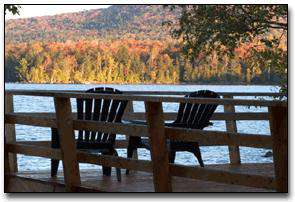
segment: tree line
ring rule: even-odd
[[[195,61],[190,60],[183,55],[178,42],[174,41],[140,40],[119,40],[113,41],[91,40],[82,40],[80,41],[52,42],[10,43],[5,44],[5,82],[46,83],[157,83],[168,84],[189,83],[244,84],[277,84],[281,78],[274,68],[265,67],[259,63],[253,63],[252,49],[259,46],[252,43],[245,43],[236,48],[233,55],[221,55],[214,51],[210,54],[199,54]],[[260,48],[255,48],[258,52]]]

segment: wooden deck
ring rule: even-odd
[[[122,182],[117,182],[116,175],[114,172],[111,177],[103,176],[101,170],[80,170],[82,187],[78,189],[78,191],[85,192],[154,192],[153,178],[152,173],[133,171],[128,175],[124,174],[126,170],[122,169]],[[8,192],[64,192],[65,189],[63,177],[63,173],[59,171],[57,178],[50,178],[50,171],[45,171],[39,172],[21,172],[11,179]],[[264,189],[244,186],[227,184],[179,177],[172,177],[172,191],[175,192],[274,192],[275,190]],[[239,166],[232,166],[228,164],[226,165],[209,165],[205,167],[219,170],[267,176],[272,177],[274,176],[274,169],[273,164],[243,164]]]
[[[222,98],[218,99],[208,98],[188,98],[176,96],[180,92],[170,92],[168,97],[161,92],[154,92],[157,96],[150,95],[146,91],[144,95],[134,93],[118,95],[106,94],[95,94],[70,91],[7,90],[5,94],[5,142],[4,146],[5,164],[5,192],[141,192],[272,192],[288,193],[288,106],[286,101],[248,99],[235,99],[234,96],[273,96],[273,93],[221,93]],[[98,131],[113,134],[125,134],[127,139],[130,136],[146,137],[151,139],[151,161],[104,155],[96,155],[78,150],[75,145],[74,130]],[[214,130],[185,129],[174,127],[166,127],[163,121],[174,120],[177,114],[163,111],[162,102],[201,104],[216,104],[224,106],[224,112],[213,113],[212,120],[223,120],[226,124],[226,131]],[[169,164],[168,159],[168,151],[165,143],[167,139],[179,141],[198,142],[200,146],[229,146],[229,165],[209,165],[204,168],[198,167]],[[147,120],[148,126],[129,123],[117,123],[77,119],[71,108],[71,98],[129,100],[128,107],[124,116],[124,120]],[[57,128],[62,135],[60,149],[50,148],[51,142],[47,141],[16,141],[15,124],[53,128]],[[41,157],[51,159],[58,159],[63,161],[64,171],[55,178],[50,178],[50,171],[18,172],[18,167],[16,154]],[[13,97],[18,95],[54,97],[55,113],[44,112],[14,113]],[[240,157],[239,146],[273,149],[273,164],[243,164]],[[270,128],[270,135],[258,134],[240,133],[235,122],[240,120],[265,120],[269,122]],[[118,182],[114,172],[111,177],[103,176],[101,170],[80,170],[78,163],[88,163],[96,165],[122,168],[122,181]],[[257,106],[268,107],[268,112],[235,112],[235,106]],[[144,101],[146,112],[134,112],[133,107],[134,101]],[[116,148],[126,149],[127,141],[117,141]],[[136,170],[138,171],[126,176],[124,169]]]

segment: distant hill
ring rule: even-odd
[[[157,40],[162,40],[170,37],[167,28],[163,27],[162,23],[167,20],[175,19],[180,14],[176,11],[172,12],[161,5],[116,5],[101,9],[95,9],[86,11],[49,16],[20,19],[13,19],[5,21],[5,36],[6,42],[54,41],[64,42],[68,40],[95,39],[129,39],[144,40],[148,39]]]

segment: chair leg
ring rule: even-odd
[[[141,143],[141,137],[129,136],[127,151],[127,156],[128,158],[132,158],[133,156],[134,151],[138,150],[136,149],[140,147]],[[126,170],[126,174],[129,174],[129,170],[127,168]]]
[[[118,181],[121,182],[121,169],[120,168],[116,168],[116,172],[117,178]],[[114,150],[114,156],[117,156],[118,158],[118,154],[116,150]]]
[[[197,158],[199,163],[201,167],[204,167],[204,165],[201,155],[200,149],[198,145],[194,147],[194,152],[193,153],[196,157]]]
[[[170,151],[169,154],[169,163],[174,163],[175,161],[176,151]]]
[[[112,167],[110,167],[102,166],[103,175],[107,176],[111,176],[111,173]],[[111,150],[109,151],[101,154],[106,155],[112,155],[115,153]]]
[[[134,150],[135,150],[133,146],[132,145],[128,145],[127,152],[127,158],[132,158]],[[126,174],[129,174],[129,169],[126,169]]]
[[[51,148],[56,148],[54,149],[60,148],[59,136],[58,132],[56,128],[51,128]],[[53,159],[51,159],[51,177],[56,177],[58,169],[59,164],[59,160]]]
[[[51,159],[51,177],[56,177],[57,175],[58,168],[59,164],[59,160],[53,159]]]
[[[111,172],[112,168],[110,167],[102,166],[103,175],[107,176],[111,176]],[[104,155],[113,155],[113,153],[107,153]]]
[[[111,167],[107,167],[103,166],[102,168],[103,172],[103,175],[108,176],[112,175],[111,174]]]

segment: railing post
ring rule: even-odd
[[[6,137],[4,140],[4,191],[6,194],[9,190],[9,183],[11,171],[10,167],[9,158],[9,154],[7,150],[6,141]]]
[[[150,135],[151,151],[151,156],[153,168],[153,173],[154,187],[156,192],[172,192],[171,181],[171,177],[169,171],[169,161],[167,147],[166,143],[165,130],[163,113],[162,104],[161,102],[145,102],[146,112],[146,119],[148,123],[148,131]]]
[[[235,146],[229,146],[229,151],[230,163],[233,165],[238,165],[241,163],[240,156],[240,152],[238,144],[237,146],[233,145]],[[228,132],[231,132],[236,133],[237,131],[237,129],[236,120],[226,120],[226,128]],[[235,111],[235,107],[232,105],[224,105],[224,112],[227,113],[234,113]],[[229,95],[224,95],[223,98],[228,98],[233,99],[233,96]]]
[[[15,143],[16,141],[15,124],[5,124],[5,133],[6,143]],[[13,100],[13,96],[14,95],[5,93],[5,113],[13,113],[14,111]],[[17,162],[17,156],[14,152],[13,154],[8,154],[9,163],[10,167],[10,172],[13,173],[17,172],[18,171]]]
[[[76,188],[80,186],[80,178],[79,165],[77,161],[77,153],[76,148],[75,137],[73,127],[72,112],[71,107],[70,98],[54,98],[55,107],[56,113],[56,118],[58,131],[60,138],[60,144],[62,160],[63,164],[64,178],[67,191],[72,192],[76,191]]]
[[[270,119],[270,128],[273,141],[273,157],[274,161],[275,175],[277,190],[279,192],[288,192],[288,111],[287,107],[269,107]]]
[[[129,102],[128,100],[128,103],[126,107],[124,115],[125,114],[127,116],[130,114],[134,113],[133,102],[131,99]],[[138,153],[136,149],[133,153],[133,157],[134,159],[138,159]],[[126,136],[126,141],[129,142],[129,136]]]

